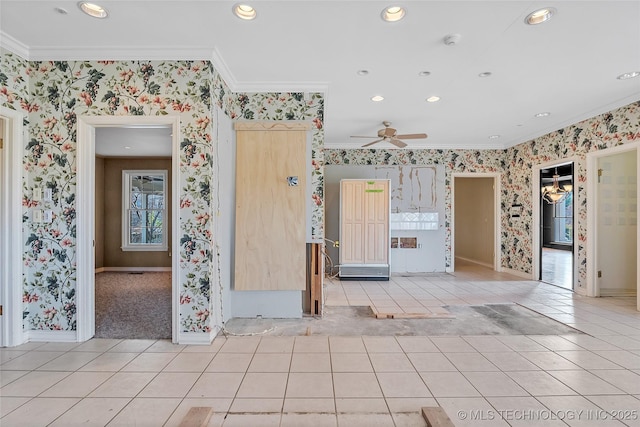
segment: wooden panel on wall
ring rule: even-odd
[[[236,175],[236,224],[235,247],[235,290],[306,290],[306,247],[305,234],[306,218],[305,213],[306,193],[306,130],[237,130]],[[297,185],[289,185],[286,177],[297,177]]]

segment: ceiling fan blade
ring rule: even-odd
[[[379,139],[368,143],[362,146],[363,148],[366,147],[367,147],[379,142],[384,141],[384,138],[380,139]]]
[[[379,136],[349,136],[352,138],[379,138]]]
[[[407,146],[407,144],[400,140],[396,138],[393,138],[388,141],[399,148],[403,148]]]
[[[421,134],[412,134],[396,135],[396,138],[405,139],[423,139],[427,138],[427,134],[423,133],[419,133]]]

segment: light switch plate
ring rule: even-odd
[[[37,187],[34,187],[33,189],[32,196],[32,200],[35,201],[41,201],[42,199],[42,192],[41,188]]]
[[[32,217],[32,221],[35,223],[39,223],[43,222],[43,211],[40,209],[35,209],[37,210],[33,210]]]
[[[47,223],[51,223],[53,217],[52,210],[46,210],[45,209],[44,214],[43,222]]]
[[[52,201],[52,189],[50,188],[45,188],[44,191],[44,200],[47,201]]]

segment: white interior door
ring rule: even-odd
[[[598,198],[597,225],[597,249],[598,270],[597,279],[600,290],[600,295],[605,296],[635,294],[637,286],[637,159],[636,151],[628,151],[621,153],[598,158],[599,181],[597,185]]]

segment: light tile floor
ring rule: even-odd
[[[0,348],[0,426],[104,426],[177,426],[191,406],[209,406],[215,410],[210,426],[425,426],[419,412],[421,407],[439,405],[445,409],[456,426],[509,425],[547,425],[640,426],[640,313],[635,308],[635,298],[586,298],[554,286],[479,269],[465,269],[455,274],[397,277],[388,282],[327,282],[327,304],[378,304],[412,312],[421,307],[430,311],[447,304],[475,304],[516,302],[583,331],[587,335],[493,336],[277,336],[217,337],[210,346],[182,346],[163,341],[95,339],[84,343],[30,343],[14,348]]]

